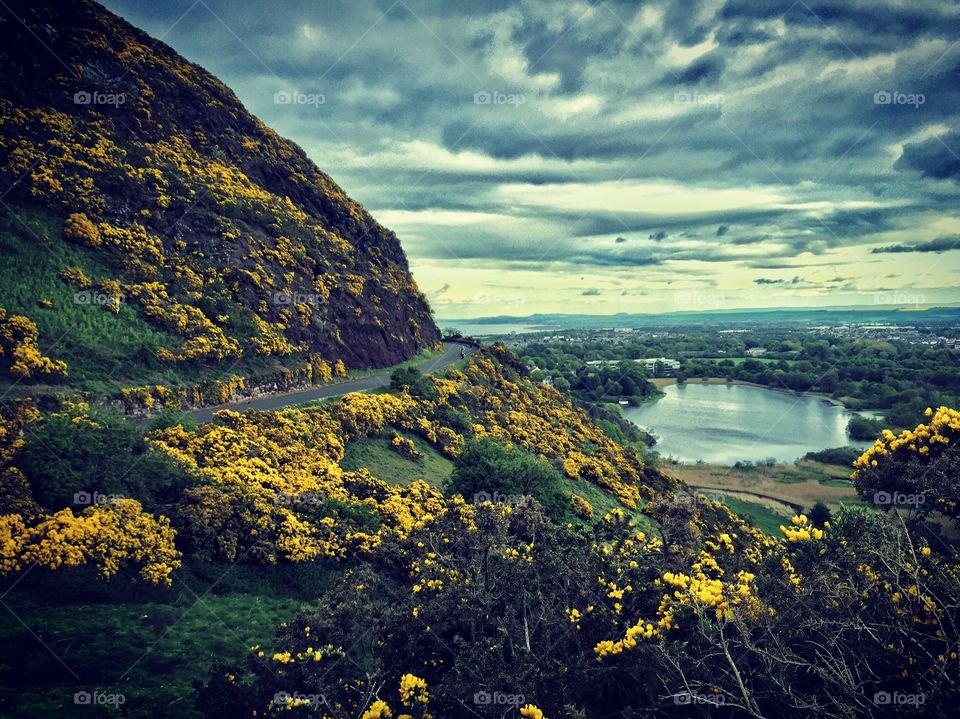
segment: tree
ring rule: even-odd
[[[425,399],[436,399],[438,395],[436,388],[429,378],[413,367],[407,367],[405,368],[398,368],[391,373],[391,389],[395,391],[402,391],[405,386],[411,395]]]
[[[511,446],[505,446],[490,438],[480,438],[468,442],[457,459],[452,475],[443,487],[447,496],[460,495],[468,501],[483,501],[488,498],[492,501],[504,496],[511,504],[526,496],[533,497],[542,505],[546,514],[556,521],[563,521],[567,516],[569,501],[563,490],[563,478],[558,470],[524,450]]]
[[[856,440],[867,441],[874,440],[880,433],[883,428],[882,423],[878,420],[857,414],[853,416],[849,421],[847,427],[847,431],[850,437]]]
[[[34,496],[45,508],[53,510],[79,503],[88,503],[95,500],[95,494],[134,497],[140,500],[145,508],[152,510],[158,505],[175,503],[185,488],[195,481],[165,454],[151,447],[134,424],[113,413],[98,412],[80,417],[60,416],[48,417],[29,434],[25,445],[16,459],[16,463],[30,481]]]
[[[839,384],[839,375],[836,369],[832,369],[821,377],[817,384],[820,391],[827,393],[832,394],[836,391]]]
[[[821,501],[817,501],[810,509],[808,513],[809,519],[812,524],[818,527],[823,527],[825,522],[831,521],[831,513],[828,507]]]

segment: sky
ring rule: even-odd
[[[248,0],[107,0],[105,5],[229,84],[246,108],[302,147],[316,164],[400,238],[418,283],[440,319],[542,313],[676,312],[742,308],[871,305],[927,306],[960,303],[960,4],[945,0],[696,0],[669,2],[511,0],[371,0],[263,2]]]

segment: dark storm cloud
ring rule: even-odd
[[[933,138],[920,142],[908,144],[904,146],[903,154],[896,164],[897,169],[908,169],[915,170],[925,177],[938,178],[960,179],[960,136],[960,132],[953,132],[941,138]]]
[[[925,253],[929,252],[936,253],[940,253],[956,249],[960,249],[960,235],[940,237],[930,241],[913,245],[905,245],[899,244],[880,247],[872,249],[872,253],[878,254],[889,253],[909,253],[914,252]]]
[[[253,113],[296,142],[348,192],[377,213],[404,213],[397,231],[412,258],[482,260],[547,272],[555,263],[606,268],[664,265],[681,274],[684,262],[741,263],[763,269],[806,266],[811,257],[856,246],[861,253],[934,252],[909,243],[902,233],[923,231],[929,237],[955,230],[929,229],[935,218],[956,217],[960,143],[960,7],[931,0],[897,3],[874,0],[745,0],[670,2],[658,4],[487,0],[455,4],[424,0],[290,0],[282,5],[228,0],[107,0],[108,6],[223,79]],[[605,191],[590,186],[632,181],[757,192],[757,203],[702,204],[694,198],[681,208],[610,209]],[[531,186],[580,185],[590,201],[574,210],[559,201],[530,205],[496,189],[517,184]],[[276,105],[273,93],[290,90],[323,93],[327,101],[318,107]],[[453,221],[472,212],[516,220],[489,227]],[[451,216],[450,225],[415,219],[434,211]],[[514,100],[484,102],[482,92]],[[901,102],[895,98],[923,95],[923,102]]]

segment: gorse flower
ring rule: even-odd
[[[409,673],[402,675],[400,682],[399,691],[402,704],[407,707],[413,706],[414,701],[418,702],[422,704],[427,704],[429,699],[426,682],[421,678]]]

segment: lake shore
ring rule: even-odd
[[[807,391],[798,391],[741,380],[730,380],[720,377],[708,377],[704,378],[688,378],[685,384],[690,385],[698,384],[719,385],[729,384],[753,387],[792,395],[818,397],[836,406],[840,406],[849,409],[844,403],[823,392]],[[666,386],[678,384],[676,378],[651,378],[650,382],[659,389]],[[653,402],[660,397],[652,398]]]

